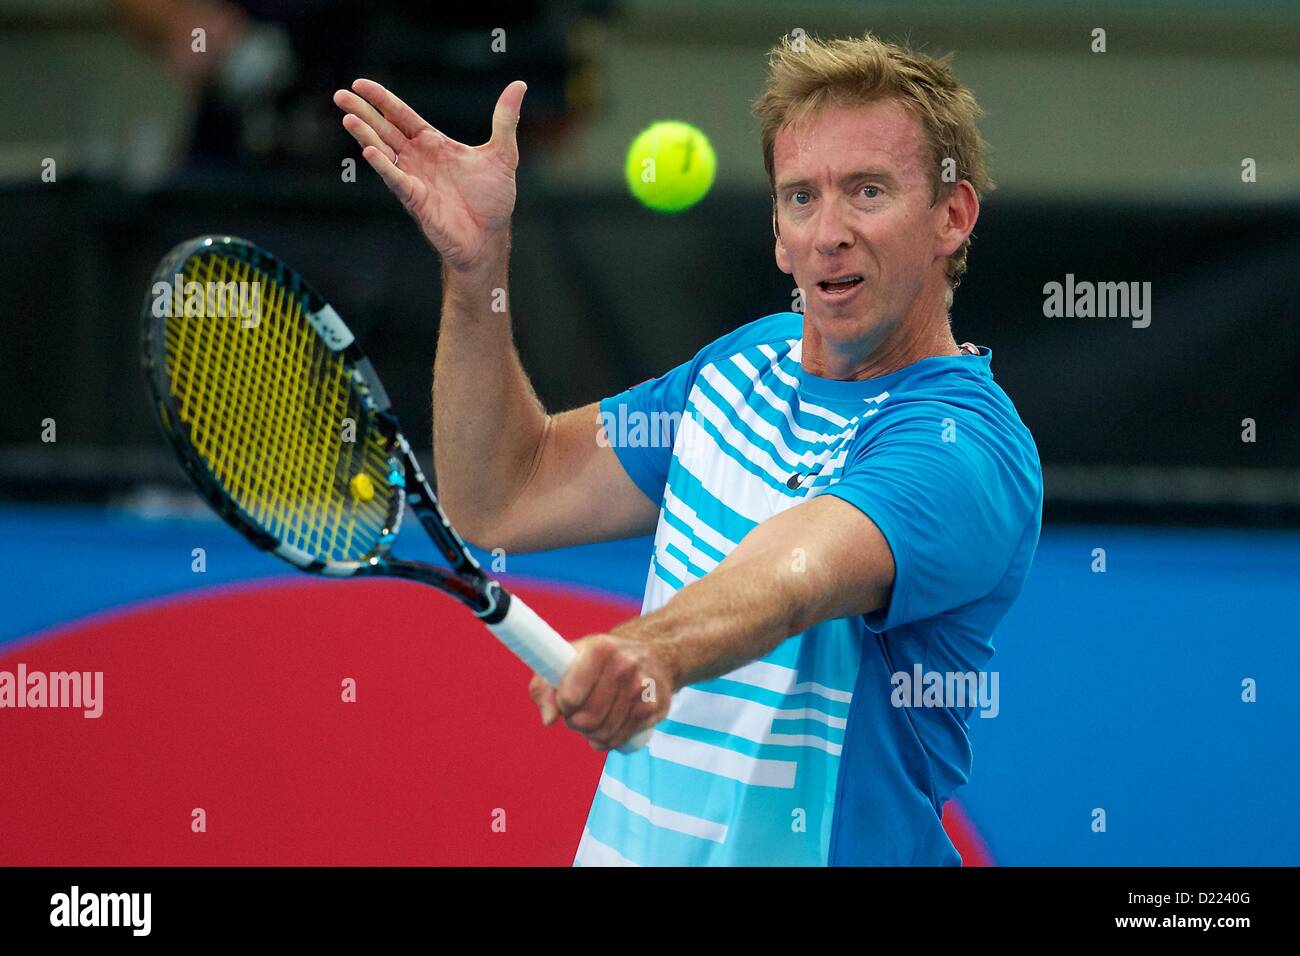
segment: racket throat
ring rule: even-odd
[[[508,605],[508,594],[496,583],[475,566],[476,573],[457,573],[452,570],[424,563],[390,558],[382,561],[371,567],[369,574],[399,578],[434,587],[454,598],[483,620],[496,620],[503,616]]]
[[[495,581],[488,581],[484,593],[490,601],[489,605],[482,611],[475,611],[475,613],[484,623],[489,625],[498,623],[505,618],[510,606],[511,595]]]

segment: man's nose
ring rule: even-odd
[[[847,211],[841,197],[836,197],[825,202],[819,211],[814,236],[814,247],[824,255],[832,255],[842,247],[853,244],[853,234],[849,226]]]

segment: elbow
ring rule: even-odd
[[[462,506],[461,502],[440,500],[443,512],[452,527],[461,538],[471,545],[487,550],[497,545],[491,544],[496,540],[495,525],[491,516],[482,509]]]
[[[483,551],[491,552],[499,550],[507,552],[513,552],[522,550],[516,537],[509,532],[513,524],[501,516],[482,508],[464,507],[457,506],[456,510],[449,509],[444,501],[443,510],[452,526],[467,543]]]

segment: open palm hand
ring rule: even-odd
[[[335,104],[344,111],[343,126],[363,146],[363,156],[415,219],[450,269],[469,270],[480,263],[486,246],[507,228],[515,203],[515,174],[519,160],[515,131],[526,86],[522,81],[514,81],[504,89],[494,109],[491,138],[485,144],[471,147],[447,137],[379,83],[359,78],[349,90],[339,90],[334,97]]]

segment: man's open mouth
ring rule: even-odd
[[[850,275],[821,281],[817,284],[825,291],[832,294],[845,293],[863,281],[861,275]]]

